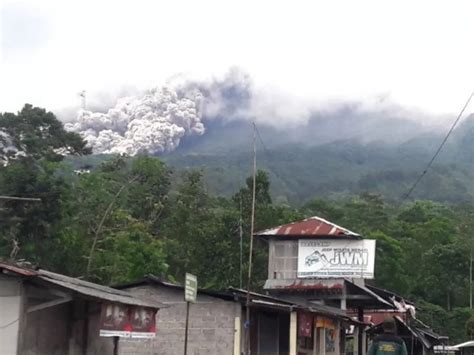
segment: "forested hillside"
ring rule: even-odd
[[[246,262],[240,268],[239,221],[242,217],[244,261],[248,250],[252,180],[248,178],[249,157],[245,152],[186,155],[181,152],[165,157],[164,161],[156,157],[142,156],[133,158],[116,156],[84,158],[91,152],[78,135],[66,132],[53,115],[42,109],[26,106],[19,114],[0,114],[0,126],[4,166],[0,167],[0,195],[41,198],[41,202],[2,200],[0,212],[0,257],[6,259],[24,259],[51,270],[107,284],[129,281],[150,273],[172,280],[181,280],[185,271],[193,270],[204,287],[217,288],[240,285],[240,271],[245,276]],[[401,202],[397,198],[411,184],[426,162],[431,149],[411,149],[410,144],[419,147],[419,141],[400,146],[373,143],[366,145],[352,141],[331,143],[305,148],[296,145],[263,150],[257,182],[256,230],[263,229],[314,215],[321,216],[370,238],[377,239],[376,276],[374,283],[420,303],[422,319],[437,331],[450,336],[452,343],[466,339],[466,322],[473,313],[469,306],[469,262],[473,246],[474,208],[468,152],[469,140],[461,135],[453,140],[438,166],[428,175],[414,196],[425,198]],[[253,289],[260,289],[266,276],[266,245],[256,243]],[[64,154],[73,155],[75,159],[63,159]],[[83,166],[90,171],[74,171]]]
[[[368,191],[381,194],[390,201],[398,202],[422,172],[445,136],[445,131],[434,131],[422,130],[412,122],[399,119],[355,117],[351,120],[330,116],[326,118],[330,123],[317,121],[287,129],[278,129],[263,125],[259,127],[258,152],[259,166],[268,171],[272,185],[272,195],[276,200],[298,206],[315,196],[333,199],[343,198]],[[242,171],[249,173],[251,165],[252,140],[251,125],[247,122],[214,123],[203,138],[186,141],[177,151],[162,157],[168,164],[179,169],[200,168],[210,189],[216,193],[230,196],[242,182]],[[442,202],[468,202],[474,200],[474,147],[472,138],[474,134],[474,116],[465,119],[453,133],[433,166],[413,194],[414,198],[430,199]]]

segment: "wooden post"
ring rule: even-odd
[[[363,328],[364,327],[360,326],[358,328],[358,354],[361,355],[363,354],[363,347],[364,349],[363,342]],[[358,320],[361,322],[365,321],[364,320],[364,312],[362,307],[358,307]]]
[[[114,336],[113,339],[114,346],[113,351],[113,355],[118,355],[119,351],[118,353],[119,347],[119,338],[118,336]]]
[[[290,324],[289,345],[289,355],[297,355],[297,312],[293,311],[292,311],[290,315]]]
[[[470,293],[470,309],[474,308],[473,307],[473,283],[472,276],[473,257],[472,250],[471,248],[470,259],[469,277]]]
[[[88,347],[89,339],[88,340],[89,334],[89,302],[85,300],[84,307],[84,317],[83,322],[82,347],[82,351],[83,355],[87,355],[88,351]]]
[[[241,318],[238,316],[236,316],[234,322],[234,355],[241,355]]]
[[[186,313],[185,330],[185,338],[184,351],[184,355],[187,355],[187,351],[188,335],[189,318],[189,314],[190,302],[186,302]]]

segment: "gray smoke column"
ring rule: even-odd
[[[196,91],[185,96],[179,94],[170,87],[164,87],[151,90],[141,97],[127,97],[118,99],[115,107],[110,109],[105,113],[94,112],[82,110],[78,113],[77,122],[65,124],[67,130],[80,133],[92,148],[95,154],[121,154],[134,155],[142,153],[153,154],[172,151],[179,145],[181,138],[192,135],[202,135],[205,129],[201,119],[201,113],[202,95]]]

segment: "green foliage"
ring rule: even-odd
[[[440,334],[448,336],[450,344],[456,344],[467,340],[467,335],[466,333],[468,321],[474,316],[474,311],[466,307],[455,307],[452,311],[448,311],[444,308],[438,305],[427,302],[423,300],[418,300],[417,305],[419,309],[417,313],[417,318],[429,325],[432,329]]]
[[[466,335],[470,338],[474,337],[474,315],[471,315],[469,319],[466,322]]]
[[[8,113],[0,114],[0,130],[6,133],[11,139],[13,146],[18,150],[23,152],[22,158],[31,158],[35,160],[44,159],[52,161],[58,161],[62,160],[63,154],[76,155],[90,154],[90,149],[86,147],[86,143],[78,134],[65,131],[62,123],[56,118],[52,112],[46,112],[46,110],[26,104],[18,114]],[[2,151],[2,156],[6,153]]]
[[[399,241],[391,237],[380,231],[368,233],[367,238],[376,240],[376,266],[375,264],[376,280],[377,284],[381,285],[385,288],[391,290],[396,290],[402,294],[403,294],[407,291],[409,282],[408,275],[405,274],[403,266],[405,265],[405,254],[403,248],[403,244]]]
[[[233,165],[232,157],[211,164],[204,170],[188,168],[183,171],[172,171],[167,164],[154,157],[109,157],[105,160],[95,157],[90,173],[76,175],[71,168],[77,161],[62,162],[62,152],[79,155],[89,153],[79,136],[68,134],[50,112],[27,105],[19,114],[0,114],[0,131],[7,132],[16,146],[26,152],[0,168],[0,195],[41,197],[41,203],[4,201],[0,207],[0,258],[25,258],[49,269],[103,283],[120,283],[139,278],[149,273],[181,282],[186,271],[198,275],[200,286],[216,288],[247,285],[247,278],[251,223],[253,179],[249,176],[241,187],[239,177],[234,184],[220,177],[227,175],[239,176],[242,170],[239,164]],[[470,203],[455,205],[430,201],[417,201],[400,206],[372,191],[385,192],[402,180],[407,182],[413,174],[390,170],[383,173],[369,172],[359,164],[348,174],[344,161],[370,162],[372,157],[380,157],[377,151],[364,152],[361,147],[337,147],[337,155],[326,148],[318,148],[313,155],[303,150],[280,151],[270,171],[259,171],[256,177],[255,231],[316,215],[327,219],[377,241],[375,285],[402,294],[420,303],[420,318],[439,332],[450,336],[452,341],[461,341],[473,329],[472,310],[465,307],[469,302],[469,259],[473,250],[474,206]],[[260,290],[267,275],[267,246],[254,239],[252,289]],[[433,189],[443,185],[445,195],[450,192],[449,171],[439,167],[430,183]],[[223,194],[214,194],[216,182],[221,185]],[[292,207],[287,201],[297,201],[301,208]],[[195,161],[209,162],[197,155]],[[298,163],[302,158],[305,163],[303,170]],[[313,178],[313,185],[306,183]]]

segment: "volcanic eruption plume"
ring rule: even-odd
[[[66,124],[66,129],[81,134],[96,154],[121,154],[134,155],[142,153],[153,154],[172,151],[178,146],[182,137],[192,135],[202,135],[205,129],[201,119],[201,109],[202,95],[198,92],[184,96],[168,86],[151,90],[141,97],[126,97],[117,100],[116,106],[103,113],[80,110],[76,122]]]

